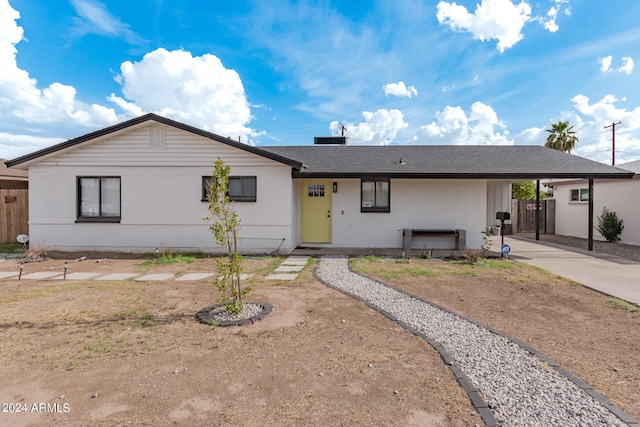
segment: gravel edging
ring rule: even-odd
[[[323,258],[313,271],[314,277],[323,284],[346,294],[364,303],[426,341],[440,353],[442,359],[449,367],[488,426],[511,425],[576,425],[639,426],[637,422],[586,383],[573,375],[544,354],[494,329],[433,303],[410,294],[387,284],[351,271],[346,258],[342,257]]]

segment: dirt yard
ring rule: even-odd
[[[273,304],[273,312],[259,323],[245,327],[215,328],[195,322],[193,315],[200,309],[217,301],[211,279],[191,282],[169,281],[140,282],[122,281],[0,280],[0,425],[137,426],[175,425],[179,426],[344,425],[472,426],[483,422],[435,349],[368,307],[313,280],[310,264],[294,282],[270,282],[263,279],[282,262],[280,258],[247,259],[244,270],[254,274],[253,289],[247,300]],[[372,258],[357,262],[358,269],[501,330],[542,351],[600,391],[629,414],[640,420],[640,315],[611,306],[605,297],[540,271],[509,261],[478,266],[434,260],[413,260],[406,264]],[[92,258],[82,261],[68,260],[69,272],[134,273],[173,273],[178,277],[190,272],[214,272],[213,260],[180,260],[168,265],[149,265],[141,260],[108,260],[98,263]],[[33,272],[63,271],[64,259],[25,264],[23,276]],[[17,261],[0,262],[0,271],[18,271]]]

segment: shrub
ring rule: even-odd
[[[474,264],[479,262],[483,257],[483,250],[473,249],[465,246],[464,251],[464,257],[466,258],[468,262]]]
[[[597,217],[598,221],[597,229],[600,234],[605,238],[607,242],[615,242],[620,240],[619,236],[622,232],[624,228],[623,224],[623,220],[618,218],[616,212],[607,210],[605,206],[603,209],[602,215]]]

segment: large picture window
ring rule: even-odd
[[[361,182],[361,212],[390,212],[390,179],[363,179]]]
[[[121,182],[120,177],[77,177],[77,184],[78,203],[77,210],[77,220],[80,222],[84,221],[105,222],[119,222],[121,215]]]
[[[257,180],[256,176],[240,176],[238,177],[229,177],[228,189],[228,193],[227,195],[230,201],[249,202],[255,202],[257,199]],[[211,177],[202,177],[202,201],[207,201],[207,194],[210,183]]]

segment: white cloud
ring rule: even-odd
[[[601,71],[605,73],[610,72],[616,71],[619,73],[624,73],[629,75],[633,73],[634,67],[634,60],[630,57],[622,57],[622,66],[616,69],[611,67],[613,60],[613,56],[607,56],[599,60],[601,66]]]
[[[576,112],[564,112],[558,117],[551,120],[547,130],[554,123],[560,120],[567,121],[572,125],[579,138],[574,151],[571,153],[590,159],[610,164],[612,159],[612,127],[604,128],[614,123],[622,122],[615,129],[615,136],[616,164],[632,161],[640,158],[640,139],[636,136],[640,127],[640,106],[630,111],[615,105],[620,102],[625,102],[625,98],[619,99],[612,95],[607,95],[598,101],[591,103],[587,96],[579,94],[571,98]],[[524,131],[516,139],[518,144],[534,144],[543,145],[548,134],[544,129],[532,128]]]
[[[620,101],[625,102],[626,98],[619,99],[612,95],[606,95],[600,100],[592,104],[589,103],[589,99],[586,95],[579,94],[571,99],[576,109],[583,115],[592,117],[594,122],[598,122],[600,126],[607,125],[613,122],[621,121],[625,123],[625,128],[631,130],[640,129],[640,107],[636,107],[634,110],[630,111],[616,107],[615,103]]]
[[[236,71],[225,68],[219,58],[210,54],[194,57],[189,52],[181,50],[168,51],[161,48],[144,55],[141,61],[135,63],[128,61],[121,64],[121,74],[115,77],[122,86],[122,90],[126,100],[113,94],[108,98],[128,113],[152,112],[175,119],[218,134],[236,139],[240,135],[242,142],[248,142],[255,132],[246,126],[252,118],[250,109],[240,77]]]
[[[518,135],[515,139],[515,145],[543,145],[546,140],[547,134],[543,128],[534,127],[525,130]]]
[[[250,143],[260,134],[246,126],[253,119],[240,77],[234,70],[226,69],[218,58],[210,54],[194,57],[188,52],[159,49],[149,53],[139,62],[124,62],[116,79],[121,85],[123,96],[112,94],[105,99],[112,105],[87,104],[79,100],[76,88],[56,81],[43,88],[38,87],[38,81],[18,66],[16,56],[18,51],[16,47],[24,38],[23,28],[17,24],[20,14],[10,6],[7,0],[0,0],[0,119],[3,123],[0,147],[6,157],[11,153],[22,155],[66,138],[78,136],[86,131],[105,127],[147,112],[153,112],[185,122],[197,127]],[[100,4],[74,0],[75,7],[85,7],[82,12],[107,34],[126,34],[125,29],[100,14]],[[41,138],[42,134],[62,136],[59,138]],[[17,141],[24,141],[21,151]]]
[[[0,1],[0,68],[0,119],[12,122],[15,127],[17,122],[29,124],[51,124],[63,121],[72,121],[83,126],[103,126],[113,124],[118,120],[114,110],[98,105],[88,105],[76,99],[76,91],[74,87],[55,82],[41,90],[36,79],[30,77],[28,72],[19,68],[16,59],[17,50],[15,46],[23,40],[23,30],[16,22],[21,15],[5,1]]]
[[[557,17],[563,5],[566,5],[564,12],[566,16],[571,16],[571,11],[569,5],[568,7],[569,0],[555,0],[555,5],[551,7],[547,13],[546,12],[547,19],[541,18],[534,18],[543,24],[544,28],[550,32],[554,33],[558,31],[559,27],[556,22]]]
[[[73,19],[74,25],[72,29],[72,33],[77,36],[82,36],[86,34],[95,34],[113,37],[121,38],[132,44],[140,44],[145,41],[130,29],[129,25],[122,22],[108,11],[103,3],[93,0],[70,0],[78,16]]]
[[[497,48],[501,52],[513,46],[523,38],[521,31],[525,24],[531,20],[531,6],[523,1],[516,6],[509,0],[482,0],[473,14],[469,13],[466,8],[455,3],[440,1],[437,6],[437,19],[441,24],[445,24],[455,31],[469,31],[475,39],[483,41],[494,39],[498,40]]]
[[[559,30],[559,26],[557,25],[556,21],[558,10],[556,7],[552,7],[548,12],[547,15],[549,18],[548,20],[544,21],[544,28],[553,33],[558,31]]]
[[[407,87],[403,81],[396,83],[390,83],[383,86],[384,91],[386,96],[393,95],[400,97],[406,97],[410,98],[415,95],[416,97],[418,93],[414,86]]]
[[[408,124],[404,122],[403,113],[396,109],[388,110],[384,109],[380,109],[375,112],[362,112],[365,121],[356,125],[351,123],[344,123],[347,130],[346,136],[349,136],[351,144],[389,145],[394,140],[399,130],[407,128]],[[341,128],[341,124],[336,121],[330,122],[330,129],[333,135],[340,135]]]
[[[605,57],[600,59],[599,61],[601,65],[601,71],[606,73],[607,72],[611,71],[611,66],[613,57],[611,56],[607,56]]]
[[[453,107],[448,106],[435,114],[436,121],[421,127],[419,132],[415,139],[418,143],[431,143],[435,141],[439,144],[474,145],[512,145],[514,141],[508,138],[508,131],[505,124],[499,120],[492,107],[477,101],[471,107],[471,111],[468,116],[460,106]]]
[[[623,63],[623,66],[619,68],[618,72],[624,73],[629,75],[633,72],[634,68],[634,62],[632,58],[630,57],[623,57],[622,59]]]
[[[3,158],[8,159],[12,159],[20,156],[28,152],[36,151],[44,147],[60,142],[60,138],[44,137],[40,137],[23,134],[12,134],[4,132],[0,132],[0,146]]]

